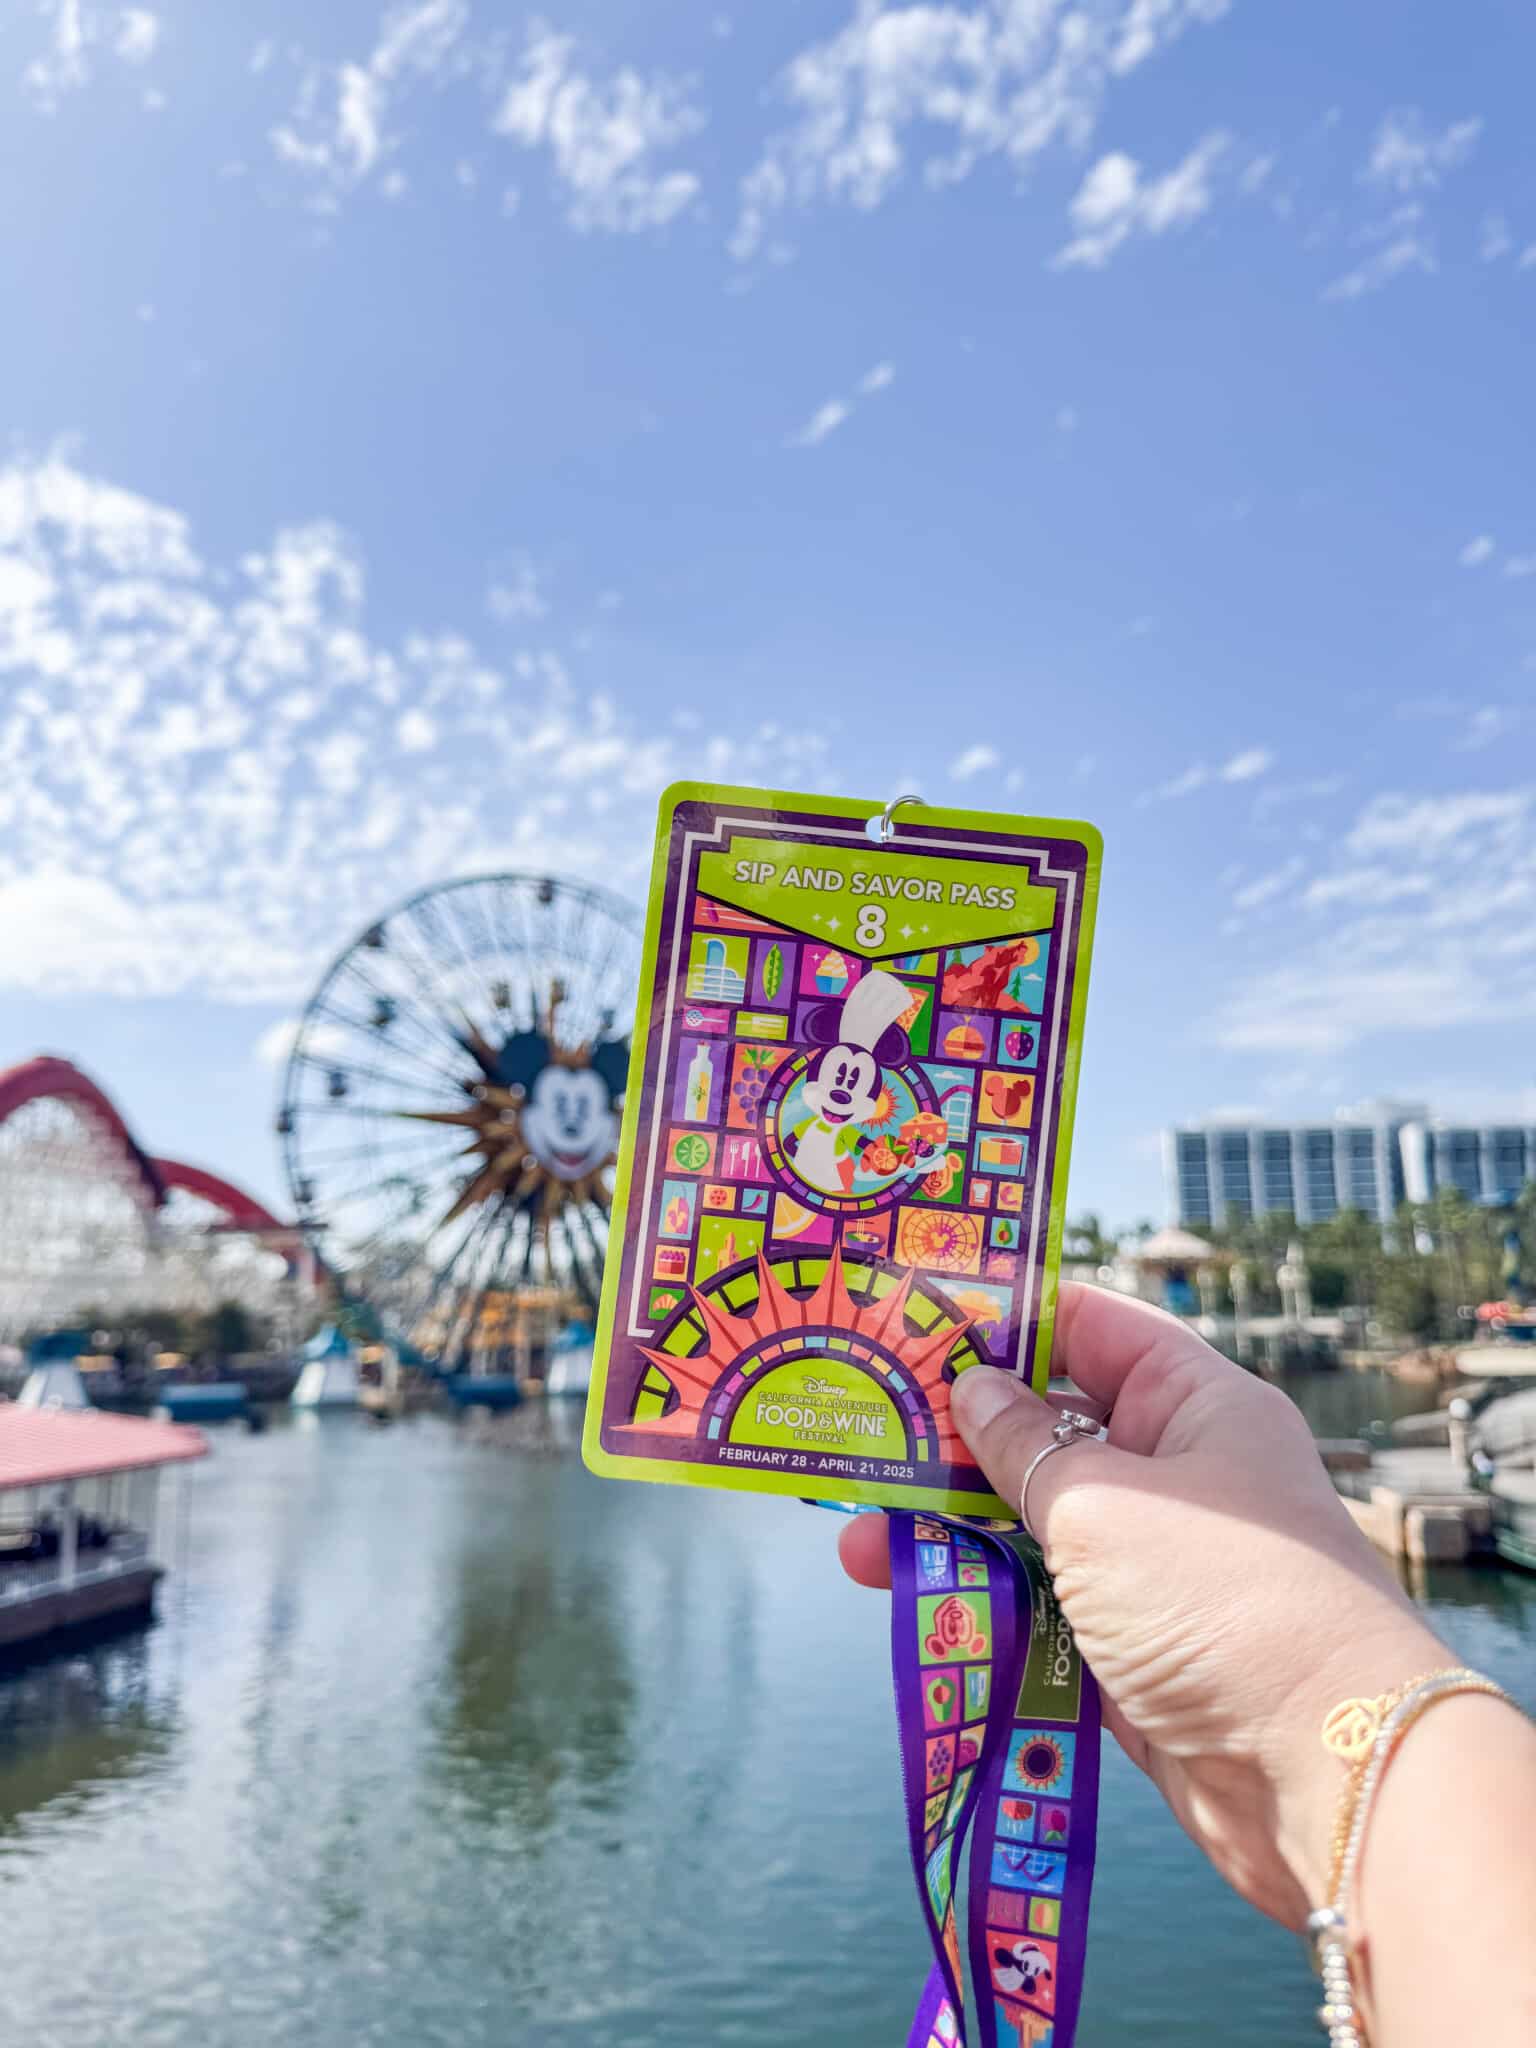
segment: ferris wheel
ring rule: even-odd
[[[639,919],[626,903],[602,891],[546,877],[498,874],[444,883],[409,899],[361,932],[330,967],[302,1015],[284,1077],[277,1127],[296,1213],[326,1261],[395,1335],[454,1371],[507,1345],[522,1302],[597,1302],[606,1245],[612,1173],[639,956]]]

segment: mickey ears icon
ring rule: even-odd
[[[540,1030],[523,1030],[512,1035],[506,1042],[498,1058],[496,1077],[505,1087],[519,1087],[528,1093],[541,1072],[553,1062],[553,1048],[547,1036]],[[629,1046],[625,1040],[601,1037],[592,1047],[587,1064],[602,1080],[612,1101],[617,1102],[625,1093],[629,1060]]]
[[[589,1063],[606,1084],[611,1098],[616,1102],[625,1096],[629,1068],[630,1046],[625,1039],[602,1038],[593,1046]]]

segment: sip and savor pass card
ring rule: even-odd
[[[948,1389],[956,1370],[1005,1368],[1045,1388],[1101,849],[1092,826],[912,805],[898,812],[888,841],[871,840],[878,803],[681,783],[662,798],[584,1453],[600,1474],[986,1515],[1004,1513],[950,1422]]]

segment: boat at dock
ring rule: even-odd
[[[498,1414],[519,1406],[525,1397],[521,1382],[513,1374],[467,1373],[445,1376],[442,1381],[443,1389],[454,1406],[461,1409],[481,1408]]]
[[[71,1629],[149,1612],[165,1568],[160,1559],[160,1486],[162,1469],[202,1457],[209,1448],[200,1431],[164,1422],[15,1403],[0,1405],[0,1653],[43,1642]]]
[[[171,1422],[204,1424],[249,1420],[252,1412],[248,1389],[243,1381],[222,1381],[218,1382],[177,1382],[161,1387],[157,1412]]]
[[[1454,1354],[1456,1367],[1469,1379],[1480,1380],[1496,1377],[1536,1377],[1536,1308],[1527,1301],[1525,1289],[1516,1282],[1507,1296],[1460,1310],[1460,1318],[1475,1325],[1476,1339],[1472,1344],[1459,1347]]]
[[[290,1398],[293,1408],[310,1410],[355,1409],[359,1404],[359,1376],[358,1359],[351,1343],[334,1323],[317,1332],[303,1347],[301,1371]]]
[[[589,1389],[593,1367],[594,1335],[591,1323],[573,1317],[551,1343],[545,1386],[547,1395],[584,1398]]]

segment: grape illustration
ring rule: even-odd
[[[748,1070],[741,1075],[733,1085],[733,1093],[744,1112],[750,1117],[755,1117],[756,1110],[766,1089],[766,1078],[759,1070]]]
[[[758,1108],[767,1088],[773,1054],[765,1048],[750,1047],[743,1050],[741,1070],[733,1084],[732,1093],[749,1120],[755,1123]]]

